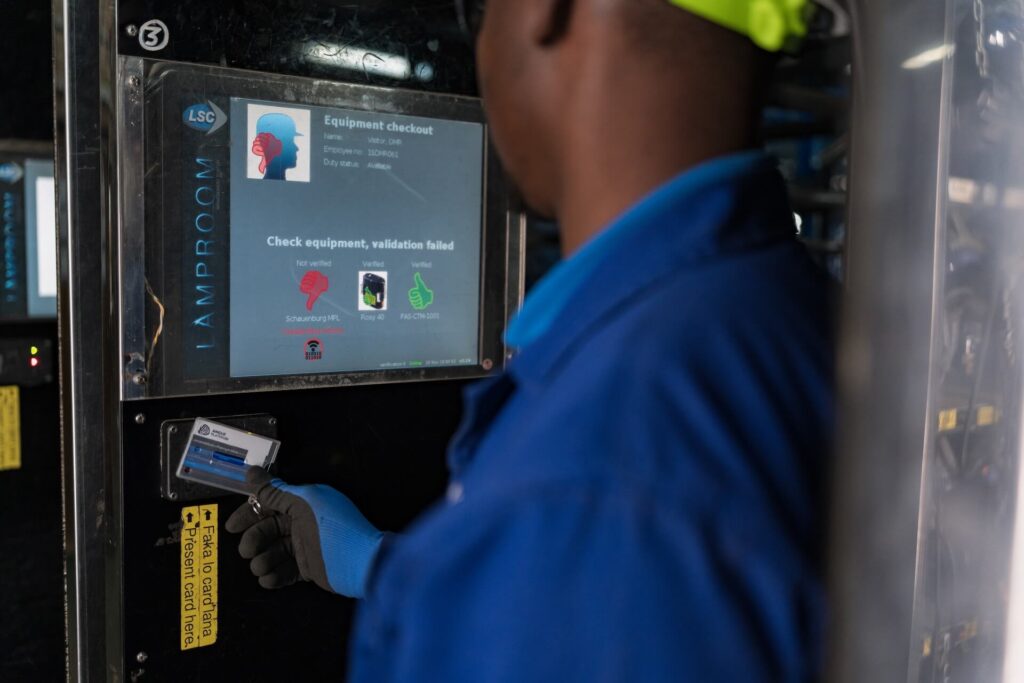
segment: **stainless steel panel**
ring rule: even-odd
[[[113,4],[106,1],[54,0],[55,134],[60,274],[58,310],[61,346],[62,446],[68,653],[68,676],[70,681],[99,681],[119,677],[120,647],[118,529],[118,460],[116,381],[112,381],[110,352],[117,348],[112,305],[112,274],[107,267],[114,242],[109,234],[111,201],[109,180],[114,169],[109,149],[113,118],[109,108],[113,99]]]
[[[946,3],[914,0],[864,0],[854,4],[854,83],[847,279],[843,308],[839,448],[834,472],[832,546],[830,554],[831,652],[828,681],[906,681],[908,672],[922,468],[924,457],[934,284],[933,261],[942,239],[937,230],[938,183],[942,170],[939,155],[944,87],[948,66],[943,58],[919,70],[901,66],[910,58],[943,44],[946,30]]]

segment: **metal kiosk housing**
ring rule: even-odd
[[[70,680],[279,680],[300,675],[311,681],[342,677],[354,603],[305,584],[274,593],[259,588],[222,524],[241,499],[177,487],[167,476],[167,457],[184,425],[197,415],[275,434],[282,441],[281,474],[295,482],[324,482],[340,488],[381,528],[400,530],[442,493],[447,479],[443,452],[460,416],[462,383],[503,365],[506,353],[499,334],[521,297],[523,217],[487,150],[479,356],[476,365],[450,368],[184,382],[173,374],[173,350],[152,348],[154,309],[146,288],[147,268],[160,261],[150,210],[166,199],[152,193],[158,158],[145,99],[160,74],[173,71],[284,102],[354,106],[366,110],[482,122],[470,53],[449,4],[433,2],[204,2],[188,0],[170,5],[152,0],[63,1],[55,3],[56,129],[60,271],[68,665]],[[181,649],[180,546],[183,508],[217,503],[220,522],[218,632],[215,644],[195,649]],[[399,429],[388,416],[401,416]]]

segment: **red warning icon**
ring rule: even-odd
[[[322,273],[316,270],[312,270],[305,273],[300,283],[300,292],[304,294],[308,295],[306,306],[307,311],[312,311],[315,303],[321,295],[328,291],[329,287],[329,279]]]

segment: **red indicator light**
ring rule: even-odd
[[[34,368],[38,366],[40,362],[40,358],[32,357],[30,360],[30,365],[33,369]]]

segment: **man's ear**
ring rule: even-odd
[[[539,7],[538,20],[535,26],[534,39],[536,43],[544,47],[550,47],[561,41],[566,35],[570,26],[573,13],[576,8],[577,0],[536,0]]]

